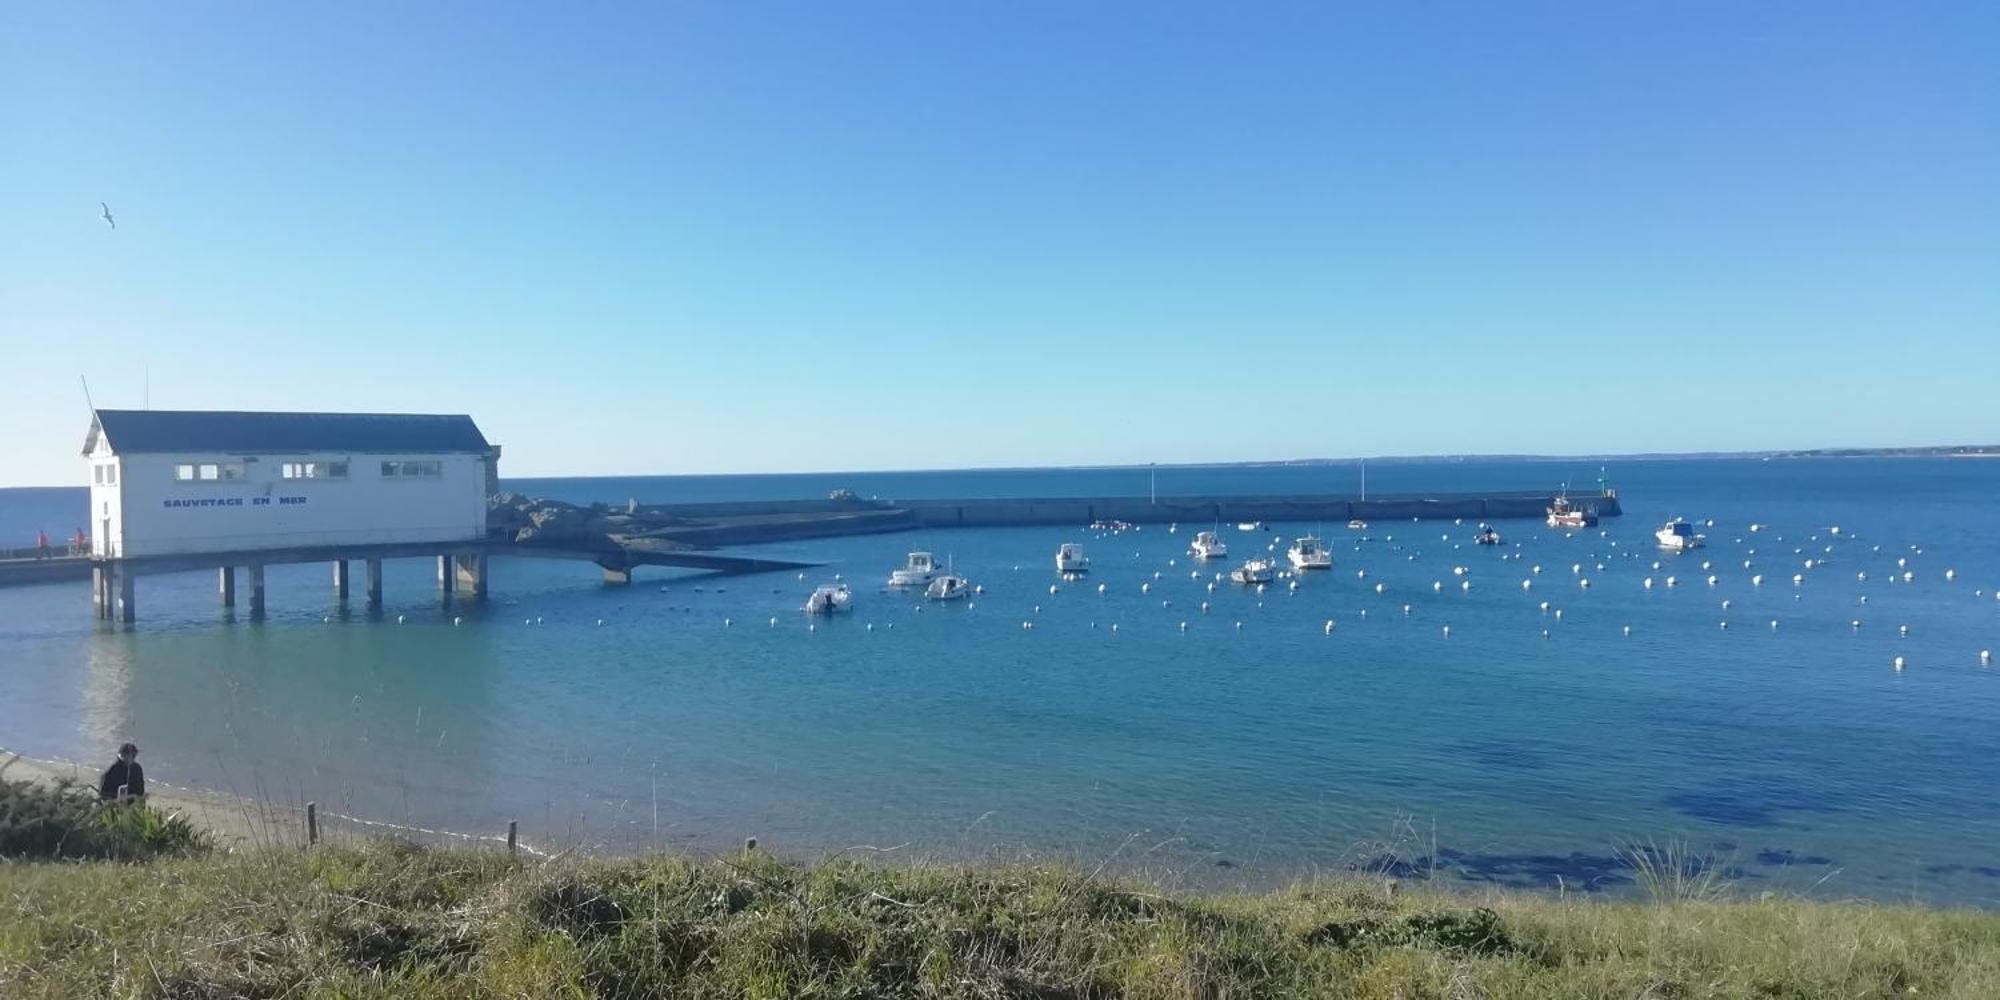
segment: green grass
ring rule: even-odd
[[[1523,894],[1467,896],[1371,879],[1309,884],[1266,896],[1210,897],[1163,894],[1061,868],[976,868],[831,862],[801,868],[753,853],[706,861],[664,856],[622,860],[533,862],[486,851],[436,851],[381,844],[352,849],[260,851],[133,863],[18,863],[0,866],[0,992],[5,997],[1037,997],[2000,997],[2000,917],[1985,913],[1779,899],[1733,899],[1705,890],[1688,899],[1606,901]]]

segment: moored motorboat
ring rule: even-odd
[[[1555,496],[1547,510],[1547,524],[1551,527],[1570,529],[1584,528],[1596,525],[1598,518],[1594,511],[1571,502],[1566,494]]]
[[[1060,545],[1055,557],[1055,563],[1058,573],[1068,576],[1088,573],[1090,566],[1090,561],[1080,543],[1067,542]]]
[[[946,572],[935,577],[924,591],[926,599],[936,601],[946,601],[964,599],[972,594],[972,587],[966,579],[950,572]]]
[[[932,552],[915,551],[908,553],[905,566],[892,571],[887,584],[892,587],[907,587],[924,585],[932,580],[937,568]]]
[[[1330,551],[1317,536],[1308,535],[1295,540],[1287,551],[1287,558],[1295,570],[1331,569],[1333,562]]]
[[[831,584],[818,587],[807,599],[802,609],[806,614],[827,615],[851,610],[852,593],[845,584]]]
[[[1366,530],[1368,526],[1367,522],[1358,518],[1349,520],[1347,527],[1352,530]]]
[[[1482,525],[1480,530],[1475,537],[1476,544],[1488,546],[1496,546],[1502,544],[1502,539],[1499,533],[1490,526]]]
[[[1251,559],[1231,571],[1231,579],[1237,583],[1250,585],[1270,583],[1274,578],[1276,567],[1274,561],[1261,559]]]
[[[1190,544],[1189,551],[1194,558],[1202,559],[1225,558],[1228,553],[1227,544],[1213,531],[1200,531]]]
[[[1661,527],[1656,533],[1656,538],[1660,547],[1670,551],[1683,551],[1703,547],[1705,543],[1705,536],[1694,532],[1692,526],[1682,519],[1674,518]]]

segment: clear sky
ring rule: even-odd
[[[156,407],[469,412],[506,451],[508,474],[666,473],[1211,460],[1451,452],[1582,452],[1951,443],[2000,438],[2000,4],[1907,2],[1118,4],[1000,3],[447,4],[32,3],[0,10],[0,455],[0,485],[82,484],[83,373],[102,406]]]

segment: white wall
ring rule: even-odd
[[[87,457],[91,485],[88,521],[81,526],[90,537],[93,555],[102,557],[116,555],[115,540],[122,522],[122,497],[123,469],[119,461],[101,439]],[[110,484],[100,483],[97,471],[100,466],[115,472],[116,481]],[[105,522],[108,517],[110,524],[109,533],[105,529]]]
[[[255,456],[215,454],[149,454],[122,456],[114,525],[116,555],[126,557],[312,546],[464,541],[484,538],[487,506],[483,457],[476,455],[322,453]],[[244,480],[177,482],[175,465],[244,462]],[[348,461],[348,479],[281,479],[281,464],[288,462]],[[442,477],[435,479],[383,479],[379,465],[384,459],[441,461]],[[211,501],[214,505],[188,505],[185,501]]]

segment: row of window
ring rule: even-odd
[[[180,482],[203,482],[236,481],[245,479],[245,468],[242,462],[223,463],[185,463],[174,466],[174,480]],[[280,464],[280,477],[286,480],[345,480],[349,478],[349,460],[286,462]],[[442,477],[442,462],[438,460],[401,460],[380,462],[380,476],[386,479],[434,479]],[[105,485],[115,484],[115,474],[107,481],[103,474],[104,467],[99,467],[98,483]]]
[[[95,485],[113,486],[117,484],[117,465],[93,465],[93,481]]]
[[[236,481],[244,478],[245,472],[243,463],[202,463],[175,465],[175,481]]]
[[[345,460],[320,462],[287,462],[281,464],[281,478],[289,480],[300,479],[330,479],[343,480],[348,478],[349,462]]]
[[[442,462],[437,460],[407,460],[405,461],[385,461],[381,463],[381,474],[383,478],[440,478],[442,474]]]

